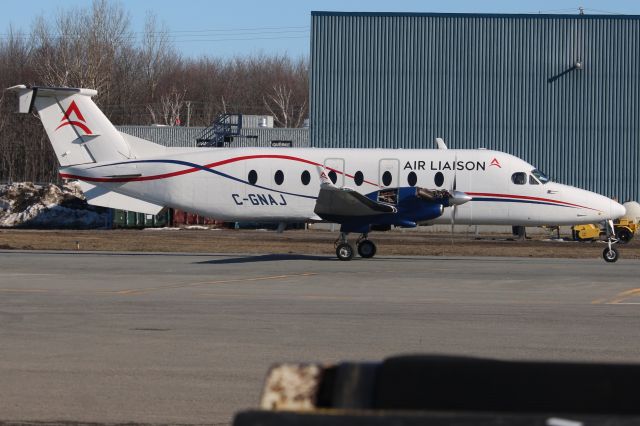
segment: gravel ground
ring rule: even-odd
[[[85,231],[65,230],[29,230],[1,229],[0,234],[0,250],[60,250],[212,253],[253,253],[258,254],[273,253],[318,254],[335,255],[333,243],[338,232],[293,230],[277,233],[273,231],[245,230],[100,230]],[[541,235],[524,241],[511,241],[509,235],[484,235],[477,238],[473,235],[457,234],[452,239],[450,235],[418,232],[391,231],[382,233],[371,232],[370,237],[378,246],[378,256],[392,255],[493,256],[582,258],[599,258],[605,246],[603,242],[583,243],[568,241],[553,241]],[[622,259],[640,259],[640,240],[634,239],[630,244],[619,245]],[[355,242],[355,235],[350,241]]]

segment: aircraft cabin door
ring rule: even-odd
[[[400,165],[398,159],[380,159],[379,164],[378,183],[380,187],[378,199],[380,201],[392,204],[397,204],[398,190],[400,185],[399,178]]]
[[[379,168],[378,183],[381,188],[394,187],[399,187],[399,168],[400,170],[399,160],[395,159],[381,159],[379,162]]]
[[[324,166],[327,172],[328,176],[335,186],[341,188],[345,186],[344,169],[344,159],[338,158],[327,158],[324,162]]]

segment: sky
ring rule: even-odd
[[[166,24],[176,47],[186,57],[209,56],[227,58],[252,54],[284,54],[294,57],[308,57],[310,44],[309,33],[311,11],[390,12],[508,13],[559,13],[578,14],[578,7],[584,7],[585,13],[594,14],[603,13],[640,14],[640,0],[591,0],[587,1],[545,0],[533,1],[519,0],[448,0],[444,1],[408,0],[383,1],[379,0],[262,0],[210,1],[202,0],[114,0],[119,2],[130,15],[132,31],[137,33],[142,32],[147,11],[154,12],[159,21]],[[90,6],[91,0],[28,0],[28,6],[24,1],[2,0],[0,18],[0,34],[5,35],[10,25],[27,33],[36,15],[55,16],[57,11]]]

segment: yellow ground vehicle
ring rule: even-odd
[[[581,241],[593,241],[598,239],[606,233],[599,225],[591,224],[585,225],[576,225],[572,227],[572,233],[574,240]],[[621,243],[627,243],[633,238],[638,228],[638,224],[626,219],[622,219],[614,221],[614,228],[616,237],[620,240]]]

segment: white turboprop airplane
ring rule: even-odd
[[[625,208],[617,202],[595,193],[550,181],[541,171],[517,157],[499,151],[447,149],[442,139],[437,140],[439,149],[408,150],[394,149],[169,148],[117,131],[91,99],[98,92],[89,89],[18,86],[9,89],[18,93],[20,113],[38,112],[61,166],[60,177],[79,180],[89,204],[157,215],[165,207],[172,207],[229,221],[275,222],[280,223],[326,221],[341,224],[340,236],[335,243],[337,258],[350,261],[355,251],[347,239],[347,233],[358,233],[357,252],[364,258],[375,256],[376,246],[368,237],[369,230],[387,230],[394,226],[405,227],[446,223],[530,226],[586,224],[606,221],[609,238],[603,256],[609,263],[617,260],[612,220],[624,216]]]

